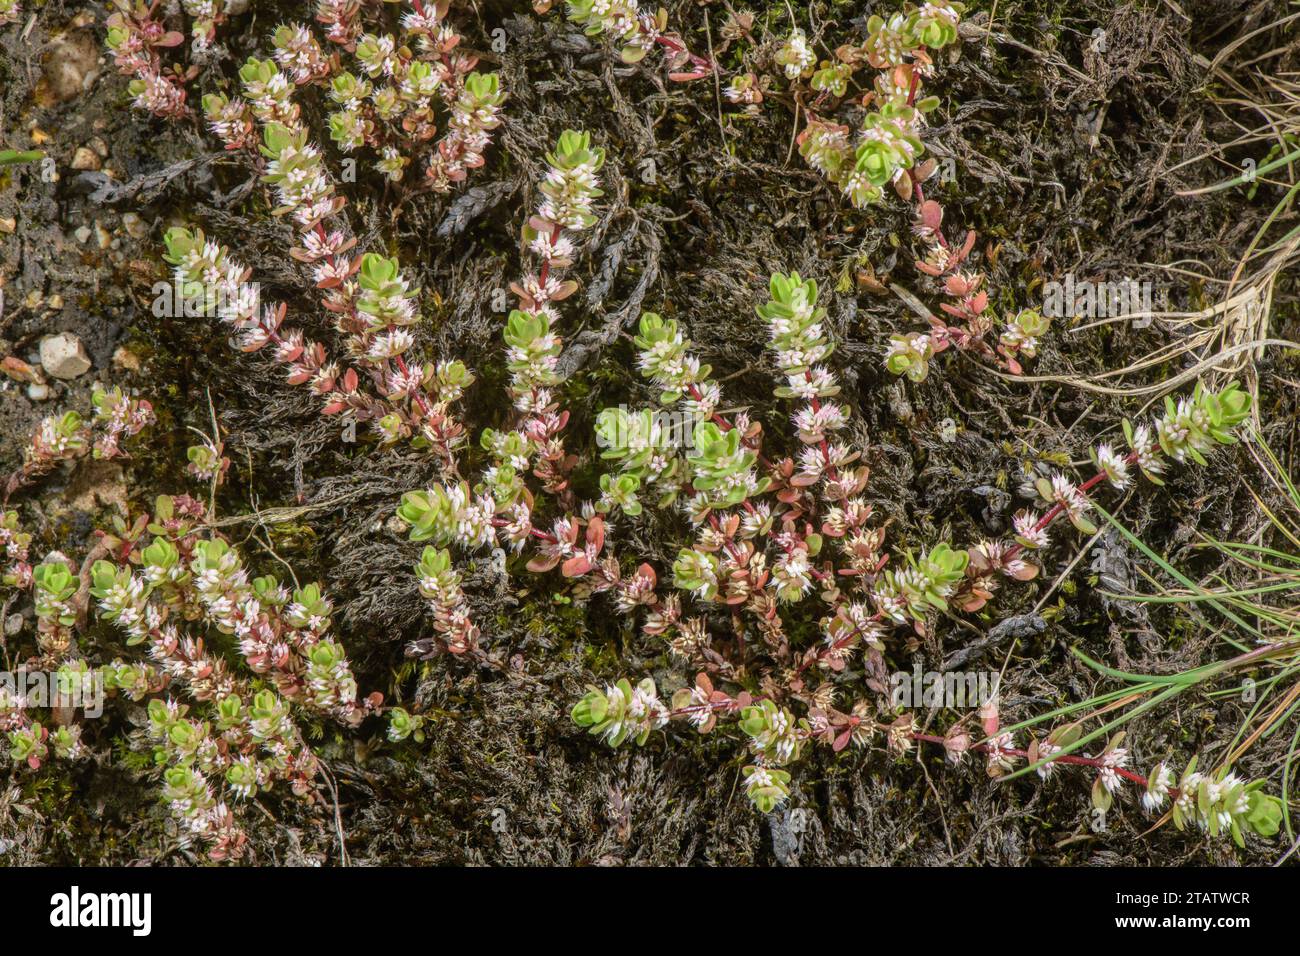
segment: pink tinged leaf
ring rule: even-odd
[[[538,555],[530,560],[526,566],[529,571],[536,573],[544,573],[554,568],[559,562],[558,556],[548,555]]]
[[[582,576],[592,569],[592,565],[590,559],[583,553],[565,561],[562,568],[563,575],[570,578]]]
[[[959,298],[966,296],[969,292],[971,288],[971,284],[961,275],[951,275],[945,282],[945,289],[949,295]]]
[[[942,205],[933,200],[928,200],[919,207],[918,215],[922,225],[932,230],[937,230],[942,223],[943,215]]]
[[[1032,563],[1026,561],[1021,568],[1009,575],[1019,581],[1028,581],[1034,579],[1038,575],[1040,570],[1038,566]]]

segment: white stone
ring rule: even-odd
[[[44,338],[40,344],[40,357],[41,365],[48,374],[59,379],[73,379],[88,371],[92,364],[89,356],[81,340],[75,335],[68,331]]]

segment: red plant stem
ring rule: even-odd
[[[546,282],[549,274],[550,266],[550,260],[548,257],[542,264],[539,274],[539,288],[544,288]],[[556,224],[553,229],[549,238],[549,243],[552,248],[562,235],[562,226]]]
[[[839,476],[836,467],[831,462],[828,446],[828,441],[823,437],[819,444],[823,459],[830,475],[833,480],[838,480]],[[821,404],[817,396],[813,395],[810,399],[810,403],[814,413],[819,413],[821,408]],[[811,370],[805,371],[805,380],[811,383]]]
[[[1101,759],[1068,755],[1053,757],[1047,762],[1090,767],[1096,769],[1102,769],[1106,766]],[[1125,768],[1111,767],[1116,774],[1129,781],[1145,788],[1148,784],[1148,778]],[[945,739],[941,736],[918,733],[910,733],[910,739],[931,744],[945,745]],[[1029,754],[1024,750],[1007,748],[1000,751],[1006,754],[1028,760]],[[993,748],[986,744],[975,744],[970,749],[977,752],[986,752]],[[1178,792],[1176,788],[1171,788],[1170,792],[1173,798],[1177,800]]]
[[[711,512],[708,517],[711,527],[718,533],[724,536],[724,545],[734,560],[738,563],[743,563],[743,552],[740,547],[736,544],[732,536],[723,532],[721,525],[715,513]]]
[[[410,394],[420,409],[422,414],[427,417],[430,410],[422,394],[418,391]],[[400,354],[394,358],[403,376],[409,377],[409,368]],[[327,234],[321,222],[317,221],[314,227],[317,237],[323,241],[327,241]],[[327,254],[327,260],[332,270],[336,267],[336,256],[332,252]],[[389,326],[390,331],[393,326]],[[278,338],[274,339],[278,342]]]
[[[818,651],[812,658],[805,658],[795,669],[793,676],[797,677],[815,661],[819,662],[835,652],[848,646],[854,638],[867,636],[860,627],[855,627],[843,637],[838,639],[828,647]],[[884,620],[885,616],[882,612],[876,611],[869,620],[873,622]]]
[[[530,529],[530,535],[551,544],[558,544],[558,539],[555,535],[541,530],[534,527]],[[490,523],[495,527],[499,528],[507,526],[510,522],[504,519],[493,517]]]
[[[690,705],[667,712],[669,719],[702,712],[718,710],[725,711],[737,709],[735,699],[730,699],[723,701]]]
[[[916,96],[919,90],[919,76],[914,63],[911,75],[907,105],[912,108],[915,103]],[[913,169],[908,169],[908,176],[912,183],[916,195],[918,208],[926,202],[924,190]],[[949,247],[941,228],[936,231],[937,240],[943,249]]]
[[[685,53],[692,64],[698,69],[711,72],[716,69],[715,65],[708,59],[689,52],[683,44],[670,37],[659,35],[654,38],[656,43],[675,53]]]
[[[725,711],[735,709],[735,701],[731,699],[715,703],[695,704],[668,711],[669,719],[718,710]],[[1107,767],[1100,758],[1081,757],[1070,754],[1051,758],[1043,765],[1060,764],[1087,767],[1100,770]],[[1124,768],[1110,767],[1116,775],[1143,789],[1147,788],[1149,780],[1139,773]],[[916,732],[908,733],[908,738],[915,741],[944,746],[947,742],[944,737]],[[1007,748],[1000,751],[1005,754],[1027,760],[1030,756],[1026,750]],[[992,749],[988,744],[980,743],[968,748],[974,752],[985,753]],[[1177,788],[1171,787],[1168,794],[1172,800],[1177,800],[1181,794]]]
[[[1064,506],[1057,502],[1037,521],[1034,527],[1034,531],[1041,531],[1050,525],[1054,519],[1064,512]],[[1105,471],[1100,471],[1078,487],[1079,492],[1085,494],[1106,479]],[[1015,557],[1024,550],[1024,546],[1016,542],[1005,552],[1008,560]],[[1137,463],[1138,457],[1137,452],[1131,452],[1124,459],[1125,463],[1131,466]]]

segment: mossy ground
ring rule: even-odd
[[[307,325],[328,327],[303,296],[288,236],[249,167],[223,154],[195,124],[166,125],[127,110],[124,83],[107,68],[87,89],[60,100],[44,77],[59,45],[89,33],[74,14],[103,15],[102,4],[31,3],[36,21],[25,42],[22,23],[0,34],[0,140],[24,149],[40,129],[63,175],[54,183],[21,168],[0,192],[0,217],[15,217],[17,232],[0,237],[5,298],[0,351],[23,355],[45,334],[69,328],[87,340],[96,368],[46,403],[31,403],[12,382],[0,395],[0,468],[14,467],[33,424],[56,406],[85,406],[91,379],[137,387],[161,414],[125,468],[93,476],[92,487],[118,491],[85,498],[86,473],[58,476],[19,502],[39,548],[80,552],[120,498],[145,508],[155,494],[185,489],[184,449],[216,410],[233,467],[218,503],[226,531],[269,567],[281,559],[330,588],[361,685],[435,716],[427,743],[388,746],[377,722],[352,735],[315,728],[334,790],[310,805],[273,793],[243,811],[258,863],[695,863],[1158,864],[1273,860],[1280,850],[1257,842],[1243,852],[1167,828],[1139,840],[1148,823],[1131,803],[1094,833],[1085,783],[1064,773],[1047,785],[990,783],[976,763],[954,771],[932,754],[895,760],[880,750],[813,756],[799,766],[791,809],[767,818],[752,811],[738,784],[744,752],[732,735],[659,734],[641,751],[611,753],[570,725],[568,709],[587,683],[650,673],[670,690],[690,677],[600,599],[586,605],[556,602],[553,582],[518,573],[507,586],[484,561],[472,567],[466,585],[499,667],[405,660],[402,647],[428,625],[408,571],[418,549],[385,526],[399,495],[433,477],[424,457],[352,442],[258,359],[234,353],[208,321],[156,319],[148,308],[151,284],[164,276],[158,238],[169,223],[196,222],[255,266],[266,296],[284,296]],[[472,182],[476,199],[399,196],[367,174],[344,189],[362,245],[396,254],[425,291],[420,348],[465,359],[480,375],[464,413],[477,428],[503,419],[500,322],[492,297],[520,271],[516,233],[547,147],[564,128],[586,128],[609,152],[602,217],[573,272],[584,284],[566,312],[572,355],[570,448],[586,455],[574,482],[589,494],[597,481],[589,426],[601,405],[652,401],[625,335],[643,308],[681,319],[735,406],[751,408],[774,437],[786,432],[753,310],[770,272],[799,270],[827,288],[838,363],[874,473],[868,493],[898,549],[1000,533],[1018,506],[1017,479],[1026,463],[1082,461],[1093,438],[1139,405],[1063,385],[1006,381],[970,359],[948,355],[919,387],[892,380],[879,361],[888,333],[919,326],[899,297],[871,292],[871,276],[933,300],[912,267],[907,215],[901,203],[854,213],[791,150],[793,116],[776,96],[754,120],[721,105],[712,81],[667,85],[656,61],[628,69],[554,13],[539,19],[522,4],[487,2],[452,14],[510,92],[507,122]],[[938,188],[950,228],[975,228],[998,311],[1039,304],[1042,284],[1055,277],[1156,277],[1177,307],[1198,308],[1215,292],[1148,266],[1193,261],[1205,275],[1226,276],[1278,194],[1177,197],[1176,190],[1219,178],[1206,164],[1178,165],[1236,134],[1235,119],[1209,104],[1199,63],[1247,28],[1232,4],[1107,3],[1070,0],[1063,3],[998,3],[991,37],[969,40],[934,83],[943,101],[928,141],[955,162],[955,177]],[[97,758],[0,783],[0,832],[10,861],[186,863],[137,743],[138,710],[116,704],[87,734]],[[1197,665],[1225,650],[1207,630],[1170,612],[1140,614],[1095,592],[1099,553],[1121,568],[1140,559],[1110,537],[1076,564],[1044,606],[1041,634],[991,647],[965,665],[1005,669],[1003,713],[1015,720],[1085,696],[1102,686],[1068,648],[1138,672]],[[1195,569],[1194,533],[1251,534],[1259,514],[1239,478],[1246,459],[1229,449],[1203,470],[1180,472],[1165,491],[1140,490],[1119,507],[1122,519],[1155,549]],[[1009,616],[1031,611],[1076,553],[1062,544],[1039,582],[1002,591],[986,614],[940,621],[931,640],[891,646],[892,669],[932,668]],[[1118,366],[1169,340],[1166,331],[1123,324],[1054,332],[1032,371],[1045,375],[1093,374]],[[1132,726],[1143,760],[1187,756],[1230,735],[1243,714],[1238,703],[1189,694],[1178,707]],[[225,30],[198,87],[218,88],[296,5],[256,2]],[[170,182],[110,207],[89,197],[101,180],[67,168],[76,147],[97,136],[110,147],[106,163],[123,183],[197,157]],[[1290,450],[1297,407],[1293,360],[1269,353],[1259,362],[1261,417],[1274,446]],[[667,568],[681,524],[675,515],[649,515],[619,546]],[[719,42],[724,3],[668,3],[672,21],[698,50]],[[863,5],[821,1],[807,5],[809,20],[832,48],[862,26]],[[1294,339],[1295,285],[1285,283],[1274,300],[1273,332]],[[1274,771],[1280,741],[1255,748],[1243,769],[1260,776]],[[781,29],[786,5],[758,3],[756,24]],[[97,629],[81,639],[100,656],[124,650]],[[1256,7],[1251,24],[1277,17],[1281,3]],[[290,521],[257,516],[278,508],[301,508]],[[505,52],[487,53],[495,29],[505,29]],[[1096,27],[1107,31],[1104,54],[1089,43]],[[735,67],[739,45],[718,57]]]

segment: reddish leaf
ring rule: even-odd
[[[590,559],[583,553],[565,561],[562,567],[562,572],[565,577],[573,578],[582,576],[591,570],[592,566]]]
[[[1028,581],[1034,579],[1039,574],[1040,568],[1035,564],[1025,561],[1020,569],[1009,576],[1021,581]]]
[[[657,574],[653,567],[647,563],[642,563],[638,569],[638,576],[647,580],[650,588],[653,589],[657,583]]]
[[[530,560],[526,566],[529,571],[536,573],[544,573],[554,568],[559,562],[558,556],[550,555],[538,555]]]

